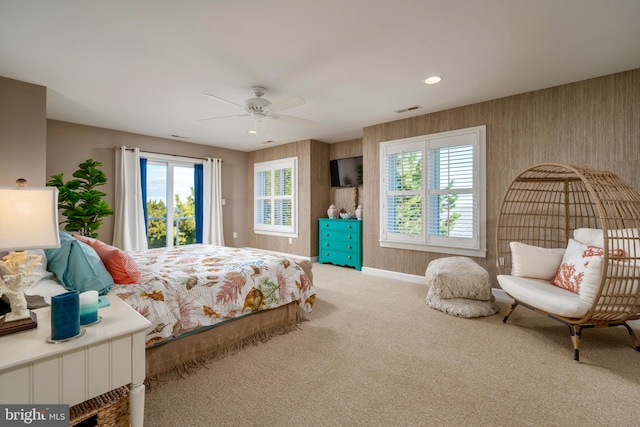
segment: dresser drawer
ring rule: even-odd
[[[350,266],[354,267],[358,270],[362,269],[361,268],[361,264],[360,255],[357,253],[353,253],[353,254],[335,251],[323,250],[321,253],[322,263],[331,263],[337,265],[346,266]]]
[[[344,232],[353,231],[361,231],[361,222],[358,220],[321,220],[320,227],[320,232],[327,231],[346,231]]]
[[[322,250],[329,251],[337,251],[352,254],[359,254],[360,248],[359,239],[352,242],[347,241],[343,240],[335,240],[323,239],[320,245]]]
[[[335,231],[321,230],[320,236],[322,241],[329,241],[349,243],[361,242],[360,233],[358,232],[345,232]]]

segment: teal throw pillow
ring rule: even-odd
[[[58,280],[67,290],[82,292],[90,290],[96,290],[101,295],[105,295],[114,284],[113,278],[109,273],[98,255],[92,247],[73,238],[70,234],[60,231],[60,248],[46,249],[47,269],[55,274]]]

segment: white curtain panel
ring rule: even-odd
[[[222,208],[221,173],[222,159],[212,159],[208,158],[203,163],[203,244],[209,244],[223,246],[224,242],[223,229]]]
[[[123,146],[116,151],[115,166],[115,219],[113,245],[127,251],[148,249],[143,206],[139,148],[131,150]]]

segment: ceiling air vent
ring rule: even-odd
[[[170,137],[175,138],[185,139],[189,139],[189,137],[177,135],[175,134],[171,134]]]
[[[421,106],[417,105],[415,106],[414,106],[398,110],[394,110],[395,113],[400,114],[411,111],[416,110],[422,108]]]

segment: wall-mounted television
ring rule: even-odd
[[[361,185],[363,184],[363,157],[361,156],[348,158],[338,159],[330,161],[331,187],[349,187]]]

